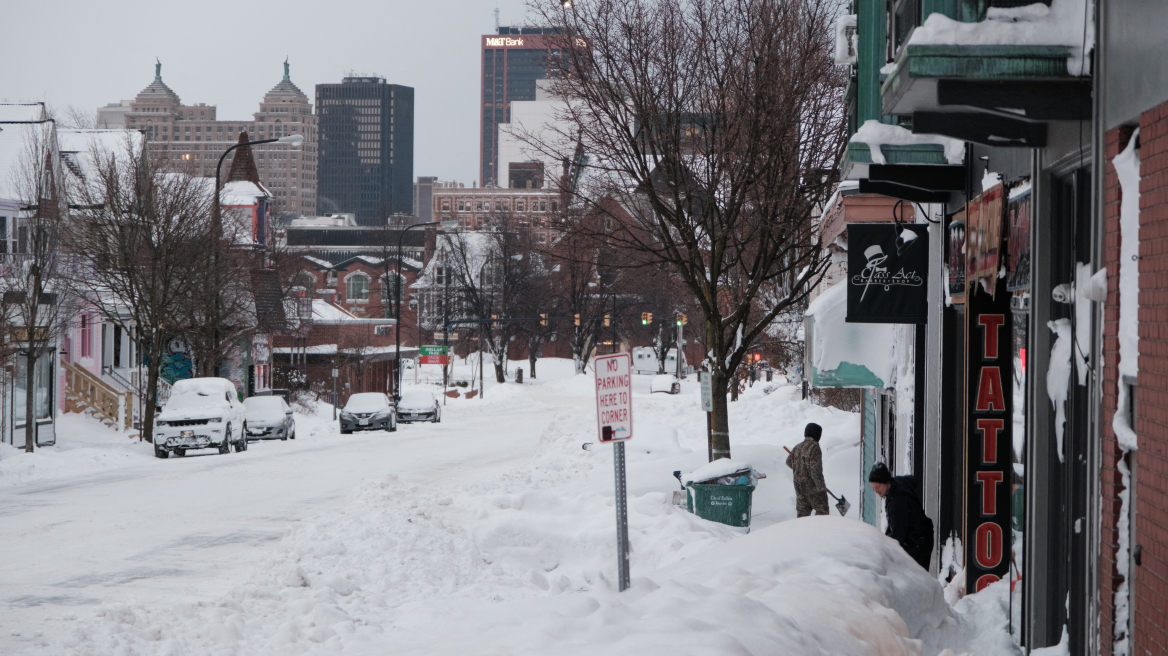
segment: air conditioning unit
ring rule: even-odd
[[[857,59],[857,15],[842,15],[836,21],[835,64],[843,66],[855,64]]]

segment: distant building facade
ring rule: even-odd
[[[316,100],[321,133],[318,173],[318,191],[317,214],[347,212],[356,214],[358,223],[367,226],[384,225],[388,217],[395,214],[413,215],[414,88],[388,83],[381,77],[345,77],[340,84],[320,84],[316,86]]]
[[[118,103],[110,103],[96,110],[95,124],[95,128],[100,129],[111,129],[124,127],[126,123],[126,114],[130,112],[133,100],[123,100]]]
[[[252,120],[238,121],[218,120],[216,106],[203,104],[183,105],[178,95],[161,80],[161,64],[156,65],[156,77],[130,104],[130,111],[125,114],[124,127],[143,130],[152,156],[177,168],[191,168],[198,175],[213,175],[219,158],[226,149],[236,144],[240,133],[247,132],[252,141],[297,134],[304,135],[304,142],[298,147],[273,143],[251,147],[261,182],[272,192],[274,212],[314,213],[316,207],[318,142],[317,119],[307,96],[291,82],[287,62],[283,79],[266,94]],[[225,160],[223,172],[229,171],[234,153]]]
[[[481,40],[481,61],[482,71],[480,133],[480,180],[484,186],[500,185],[498,125],[511,121],[511,101],[536,101],[537,80],[553,77],[550,57],[558,56],[558,50],[551,50],[552,41],[547,36],[553,32],[546,28],[527,28],[499,27],[497,35],[482,35]]]
[[[432,205],[433,221],[457,220],[461,230],[479,230],[490,227],[493,220],[506,217],[512,229],[523,230],[529,229],[537,243],[546,243],[559,224],[561,194],[544,189],[484,188],[450,187],[434,188]]]

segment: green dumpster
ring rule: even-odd
[[[752,508],[752,494],[755,489],[755,485],[737,485],[697,484],[691,483],[686,486],[687,490],[687,509],[701,518],[734,527],[750,527]]]

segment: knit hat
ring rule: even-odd
[[[873,467],[868,478],[869,482],[873,483],[890,484],[892,480],[891,474],[886,464],[882,462],[877,462]]]
[[[804,437],[811,437],[816,440],[819,440],[822,434],[822,427],[815,423],[808,423],[805,428]]]

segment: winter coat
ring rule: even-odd
[[[933,521],[926,516],[922,506],[919,484],[914,476],[907,475],[893,478],[885,498],[886,502],[885,508],[888,524],[887,535],[898,541],[905,550],[912,554],[917,549],[926,546],[931,549],[933,545]]]
[[[822,464],[822,452],[817,440],[807,437],[793,449],[785,462],[792,468],[795,489],[798,503],[821,514],[828,514],[828,504]]]

